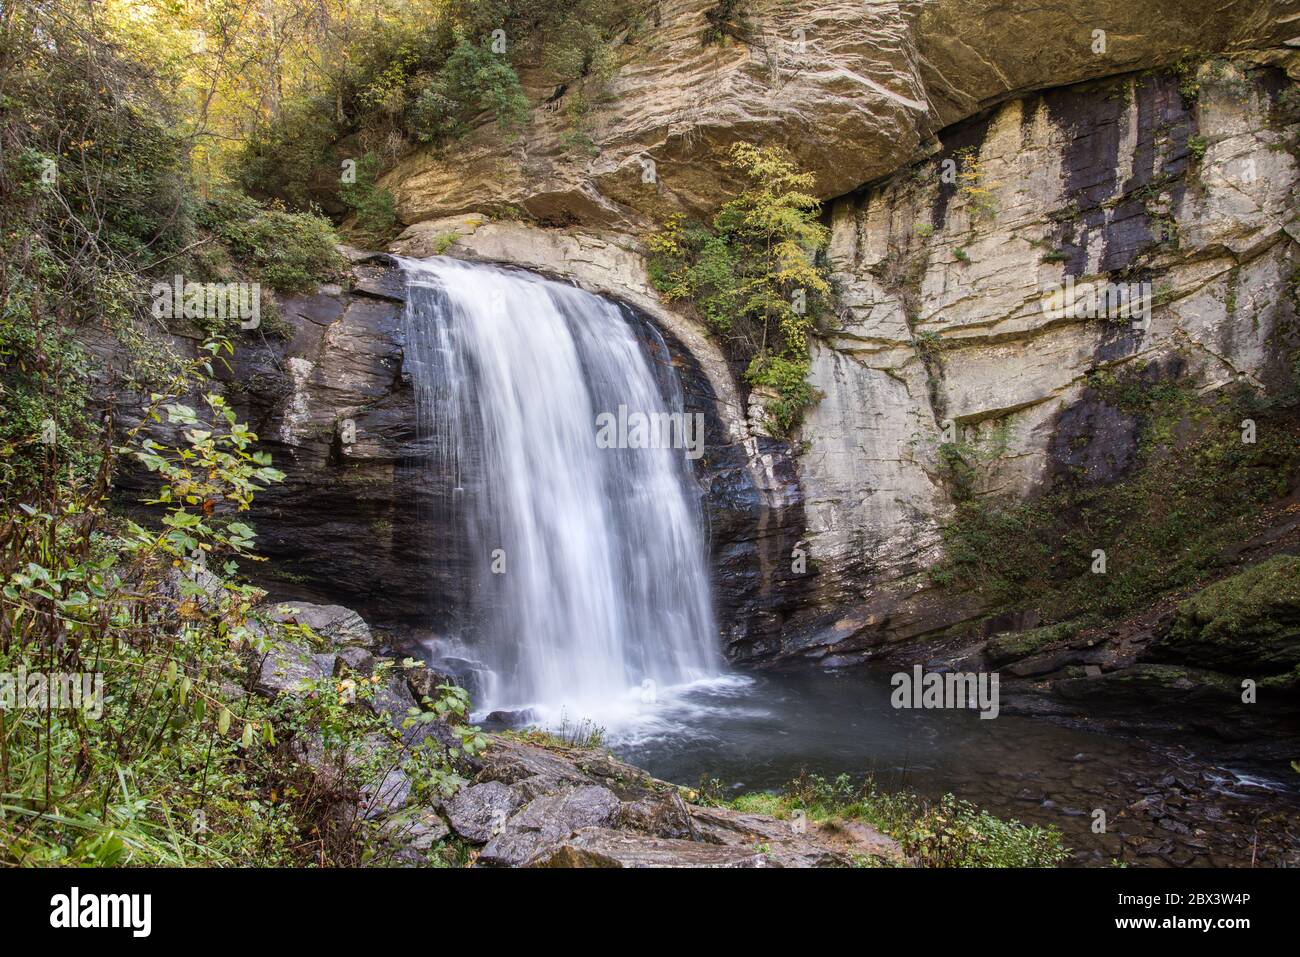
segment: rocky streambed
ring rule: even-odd
[[[1300,794],[1222,753],[1213,758],[1169,740],[1155,744],[1015,714],[984,722],[971,712],[901,712],[890,707],[887,670],[857,669],[844,673],[734,674],[728,680],[667,695],[645,714],[607,731],[606,747],[578,747],[546,735],[489,734],[487,748],[461,762],[467,784],[449,799],[418,799],[404,767],[395,765],[358,793],[334,792],[330,818],[346,822],[362,818],[385,835],[386,863],[416,866],[426,863],[433,848],[455,840],[477,866],[796,866],[907,865],[908,861],[895,841],[860,822],[801,822],[688,801],[710,789],[716,799],[782,788],[803,771],[831,779],[843,774],[934,799],[951,792],[1003,818],[1059,828],[1071,853],[1067,863],[1085,866],[1295,866],[1300,863]],[[374,634],[360,617],[343,607],[291,602],[273,606],[275,617],[308,625],[326,644],[315,648],[283,643],[255,662],[254,687],[265,696],[298,694],[306,678],[364,676],[385,660],[388,639]],[[396,729],[433,685],[453,678],[424,668],[396,669],[368,706],[388,716]],[[308,737],[287,743],[307,771],[328,783],[332,765]],[[432,736],[454,746],[456,736],[440,721],[401,731],[407,738]],[[1098,809],[1105,813],[1105,830],[1096,830]]]
[[[469,781],[449,798],[418,799],[407,766],[398,762],[357,790],[341,786],[337,765],[315,732],[297,734],[285,743],[329,805],[323,817],[341,828],[361,822],[379,831],[385,851],[375,863],[412,866],[428,863],[431,850],[450,839],[470,847],[468,861],[479,866],[518,867],[835,867],[908,864],[897,842],[866,825],[802,823],[686,802],[679,786],[657,779],[600,748],[536,744],[502,735],[489,735],[486,747],[474,754],[461,753],[456,762]],[[325,646],[280,642],[249,661],[253,690],[267,697],[304,694],[311,681],[329,676],[362,678],[376,671],[382,644],[359,616],[344,607],[295,602],[266,606],[274,619],[307,627]],[[451,727],[439,720],[408,727],[406,719],[420,696],[448,677],[421,667],[395,671],[372,699],[357,704],[389,718],[411,746],[425,737],[452,748],[459,743]],[[371,744],[376,752],[384,742],[378,737]]]

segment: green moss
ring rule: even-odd
[[[1074,621],[1038,627],[1025,631],[1008,633],[997,635],[990,639],[984,653],[987,660],[996,666],[1006,662],[1022,659],[1072,637],[1080,631],[1086,622],[1080,621]]]
[[[1103,680],[1109,683],[1128,686],[1132,695],[1140,695],[1143,690],[1154,692],[1214,692],[1226,701],[1238,702],[1241,689],[1237,679],[1215,671],[1170,664],[1141,663],[1105,675]]]
[[[1300,665],[1300,556],[1279,555],[1207,587],[1180,605],[1173,625],[1157,646],[1162,653],[1177,653],[1179,657],[1195,664],[1246,675],[1256,670],[1281,671]]]
[[[1220,563],[1225,546],[1255,535],[1262,508],[1286,495],[1300,469],[1300,426],[1294,406],[1247,392],[1228,392],[1200,397],[1190,382],[1147,381],[1150,376],[1099,374],[1091,382],[1103,400],[1138,419],[1139,433],[1135,463],[1126,476],[1111,485],[1090,484],[1077,475],[1061,475],[1051,489],[1033,501],[971,499],[959,502],[952,521],[943,530],[947,557],[930,574],[937,585],[976,592],[991,612],[1033,606],[1049,619],[1066,620],[1094,611],[1111,616],[1129,611],[1171,589],[1192,585]],[[1245,417],[1256,422],[1256,442],[1243,442],[1241,423]],[[1094,550],[1106,551],[1106,572],[1093,573]]]

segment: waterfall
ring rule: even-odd
[[[418,433],[430,468],[448,479],[434,561],[455,563],[464,590],[437,598],[462,607],[460,635],[444,636],[444,645],[470,649],[495,678],[479,691],[476,709],[533,708],[542,716],[564,712],[577,720],[608,715],[614,702],[651,701],[665,690],[718,674],[720,665],[697,487],[686,450],[679,448],[608,448],[597,442],[599,415],[682,413],[681,387],[658,332],[629,310],[584,291],[523,272],[436,257],[428,261],[401,260],[407,280],[406,363],[415,387]]]

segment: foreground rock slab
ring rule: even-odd
[[[897,843],[866,825],[851,822],[834,827],[688,803],[677,786],[657,779],[600,749],[566,746],[542,735],[487,735],[488,746],[470,756],[461,751],[455,730],[441,721],[419,722],[405,729],[400,719],[418,708],[407,684],[409,676],[398,670],[367,706],[391,720],[406,745],[440,744],[454,754],[457,773],[471,779],[449,798],[423,795],[407,761],[384,768],[360,789],[347,787],[343,764],[371,761],[389,742],[387,736],[374,733],[347,754],[331,753],[318,732],[294,733],[286,744],[321,796],[332,803],[327,815],[332,827],[347,830],[362,824],[376,831],[385,863],[416,867],[429,862],[443,842],[453,839],[471,847],[468,860],[477,867],[844,867],[864,864],[895,865],[908,863]],[[362,646],[372,642],[365,622],[348,608],[297,603],[275,606],[275,616],[308,626],[323,640],[324,652],[285,639],[248,663],[254,689],[266,696],[307,694],[311,682],[341,671],[372,669],[386,660]]]
[[[864,824],[851,822],[836,826],[781,820],[772,816],[687,804],[673,784],[658,780],[600,750],[536,745],[507,738],[493,738],[491,746],[478,756],[478,783],[462,791],[449,805],[448,814],[460,814],[460,804],[480,806],[491,796],[525,792],[529,799],[500,824],[477,857],[476,865],[502,867],[845,867],[862,864],[905,865],[907,860],[897,842]],[[452,826],[464,837],[471,831],[452,818]],[[472,840],[484,844],[481,829]]]

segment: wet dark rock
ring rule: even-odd
[[[357,647],[348,647],[340,650],[336,656],[334,672],[336,676],[350,673],[367,676],[372,672],[375,660],[374,655],[365,648]]]
[[[400,675],[395,674],[390,676],[388,681],[377,688],[372,698],[366,700],[365,704],[375,713],[387,718],[394,728],[400,731],[410,730],[404,727],[412,709],[418,710],[418,704],[408,688],[405,681]]]
[[[665,788],[664,782],[658,782],[646,772],[614,757],[602,749],[577,749],[572,756],[573,765],[590,778],[604,784],[620,794]]]
[[[531,709],[521,709],[517,710],[498,710],[491,712],[484,717],[482,725],[486,730],[502,730],[518,728],[534,723],[537,719],[536,712]]]
[[[481,844],[489,841],[504,828],[507,820],[523,803],[523,797],[518,789],[494,781],[473,785],[463,788],[445,804],[444,810],[451,827],[457,834],[469,841]]]
[[[567,786],[572,786],[573,782],[563,782],[554,777],[539,775],[526,778],[512,785],[517,788],[524,797],[525,802],[529,802],[539,797],[543,797]]]
[[[443,718],[435,718],[432,712],[422,712],[409,729],[404,729],[401,734],[403,743],[413,752],[420,747],[442,748],[448,751],[459,751],[462,743],[455,727]],[[473,767],[463,754],[458,759],[458,765]]]
[[[1061,411],[1049,448],[1049,462],[1054,475],[1081,476],[1091,484],[1105,485],[1114,483],[1128,472],[1136,460],[1139,430],[1137,417],[1106,402],[1095,388],[1084,388],[1079,400]]]
[[[537,798],[508,820],[482,851],[478,863],[489,866],[523,866],[536,856],[570,837],[579,829],[611,827],[616,824],[621,806],[618,797],[609,789],[594,785],[584,785],[556,794]]]
[[[585,828],[539,851],[528,863],[530,867],[553,868],[605,867],[610,868],[656,868],[679,867],[706,868],[746,868],[782,866],[754,847],[720,845],[657,837],[606,828]]]
[[[428,698],[435,701],[440,697],[439,687],[446,685],[459,686],[457,679],[449,673],[430,667],[422,662],[417,663],[403,669],[408,688],[416,699]]]
[[[623,803],[619,813],[619,827],[659,837],[688,840],[697,838],[697,831],[688,807],[679,794],[669,791],[640,798],[636,800]]]
[[[434,659],[427,665],[433,673],[445,675],[450,679],[448,683],[464,688],[473,700],[481,699],[485,691],[486,681],[491,671],[484,663],[459,657],[443,656]]]
[[[1144,813],[1154,817],[1158,817],[1164,815],[1164,801],[1159,795],[1153,793],[1129,805],[1129,810],[1138,813]]]
[[[534,777],[549,782],[551,791],[565,784],[581,784],[590,783],[590,779],[568,762],[544,749],[498,737],[493,739],[489,747],[474,757],[480,767],[476,781],[497,781],[511,785]]]

